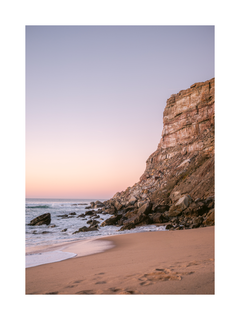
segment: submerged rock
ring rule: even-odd
[[[86,226],[79,228],[80,229],[76,231],[71,234],[76,234],[80,232],[85,232],[94,231],[98,231],[98,226],[96,225],[94,226],[86,227]]]

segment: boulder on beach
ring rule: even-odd
[[[189,206],[192,201],[191,197],[189,195],[185,195],[179,199],[174,205],[170,207],[169,212],[169,216],[177,216],[181,214],[183,210],[184,210]]]
[[[51,215],[50,213],[46,213],[44,214],[39,216],[30,221],[29,225],[32,226],[37,226],[42,225],[44,224],[49,225],[51,221]]]

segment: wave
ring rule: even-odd
[[[42,209],[50,208],[50,206],[48,205],[39,205],[35,206],[26,206],[26,208],[41,208],[39,209],[44,208]]]

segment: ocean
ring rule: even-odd
[[[121,226],[108,226],[100,227],[98,231],[83,232],[72,234],[81,227],[88,226],[87,221],[92,217],[77,217],[90,209],[85,209],[93,201],[104,201],[108,199],[39,199],[27,198],[25,204],[25,231],[26,253],[26,267],[36,266],[42,264],[59,261],[76,256],[74,252],[63,252],[58,246],[64,244],[64,245],[73,243],[77,241],[82,241],[82,255],[86,255],[86,247],[88,247],[88,254],[104,251],[107,247],[111,248],[111,243],[106,245],[106,241],[99,241],[97,246],[91,247],[91,240],[111,235],[152,231],[164,231],[165,227],[161,226],[147,225],[124,231],[118,231]],[[51,221],[50,225],[32,226],[28,225],[32,219],[45,213],[51,213]],[[98,213],[99,226],[104,220],[108,219],[112,215]],[[59,248],[55,250],[54,247]]]

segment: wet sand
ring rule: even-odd
[[[26,269],[26,294],[214,294],[214,227],[176,231],[135,233],[101,238],[100,241],[112,241],[115,246],[103,252],[81,257],[76,257],[62,261],[29,268]],[[74,243],[75,251],[78,244]]]

